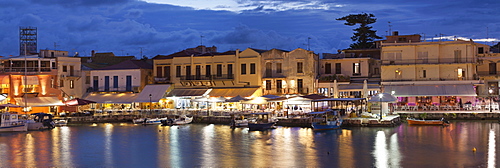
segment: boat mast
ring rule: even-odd
[[[24,72],[24,78],[23,76],[24,80],[23,90],[24,94],[23,92],[24,102],[24,106],[23,110],[25,113],[26,114],[28,113],[27,98],[26,90],[26,86],[28,82],[27,81],[27,60],[26,55],[27,57],[26,43],[24,43],[24,64],[25,62],[24,67],[25,65]]]

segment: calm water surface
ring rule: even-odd
[[[245,128],[232,129],[225,125],[192,124],[183,126],[146,126],[122,123],[104,124],[74,125],[46,131],[35,131],[20,133],[0,133],[0,167],[349,167],[499,167],[499,136],[500,124],[496,121],[463,121],[453,122],[449,127],[435,126],[408,126],[404,124],[396,127],[384,128],[363,127],[317,132],[309,128],[283,127],[263,132],[250,132]],[[476,147],[476,152],[471,151]]]

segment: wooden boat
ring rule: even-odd
[[[252,118],[248,119],[236,119],[230,122],[232,123],[230,125],[233,127],[248,127],[248,123],[255,123],[256,121],[256,119],[255,118]]]
[[[269,118],[269,115],[271,115],[267,112],[263,112],[265,113],[254,113],[251,115],[256,115],[261,116],[254,122],[248,122],[248,125],[249,131],[262,131],[274,128],[275,124],[277,123],[277,119]]]
[[[28,124],[28,129],[29,131],[42,130],[51,129],[55,128],[55,124],[53,120],[53,115],[45,113],[35,113],[30,115],[32,116],[30,119],[26,120],[27,126]]]
[[[164,120],[161,121],[163,127],[164,126],[181,125],[188,124],[192,122],[193,121],[193,117],[191,116],[192,117],[188,117],[184,115],[178,118],[174,119],[170,119]]]
[[[62,126],[66,126],[68,122],[68,121],[64,119],[56,119],[58,120],[54,120],[55,126],[59,126],[58,127]]]
[[[8,112],[3,112],[5,113],[1,113],[0,120],[0,132],[18,132],[27,131],[28,129],[28,125],[22,120],[20,120],[18,114],[12,114]]]
[[[163,119],[164,120],[167,120],[166,116],[165,118],[143,118],[135,119],[134,118],[133,123],[136,124],[151,125],[162,124]]]
[[[331,111],[325,111],[323,112],[312,112],[309,114],[316,115],[321,115],[323,119],[323,121],[319,122],[313,122],[312,125],[313,130],[328,130],[337,129],[341,128],[343,121],[342,119],[338,118],[334,115],[329,113],[333,112]]]
[[[430,120],[414,119],[407,119],[408,124],[411,125],[449,125],[449,122],[443,119],[439,120]]]

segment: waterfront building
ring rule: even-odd
[[[152,66],[147,60],[127,60],[116,64],[100,68],[89,70],[91,79],[91,87],[88,94],[83,98],[88,100],[95,101],[99,106],[90,107],[102,112],[120,109],[132,109],[149,108],[147,107],[139,107],[142,105],[133,103],[143,88],[147,85],[153,83]]]
[[[322,95],[335,98],[366,98],[380,92],[380,60],[378,59],[380,56],[380,49],[358,49],[356,50],[344,50],[336,54],[323,54],[323,58],[318,61],[320,65],[318,83],[318,93]]]
[[[316,77],[318,73],[318,66],[319,56],[312,51],[299,48],[291,51],[286,51],[277,49],[265,50],[254,50],[259,52],[262,56],[259,64],[263,66],[258,73],[262,76],[262,84],[263,92],[266,96],[267,94],[278,95],[286,95],[295,94],[306,95],[316,93],[317,84],[316,81]]]
[[[477,73],[479,74],[480,80],[484,82],[484,85],[480,85],[477,87],[478,101],[483,102],[484,100],[485,109],[490,109],[490,105],[493,110],[499,110],[498,102],[499,100],[499,83],[500,79],[498,75],[500,71],[498,64],[500,61],[500,53],[490,53],[492,52],[478,55]]]
[[[391,93],[398,98],[398,106],[394,106],[400,110],[405,107],[409,107],[413,110],[428,110],[432,105],[440,109],[450,109],[453,107],[458,107],[460,103],[472,102],[476,104],[477,88],[483,84],[480,80],[476,70],[477,58],[487,54],[489,50],[489,46],[471,41],[466,41],[457,39],[453,41],[420,42],[420,35],[399,36],[396,34],[392,36],[387,36],[387,40],[378,42],[381,47],[381,84],[385,93]]]
[[[20,56],[14,56],[1,58],[0,71],[0,78],[1,94],[6,98],[1,102],[2,104],[9,103],[20,105],[22,108],[11,108],[8,110],[22,114],[26,114],[38,112],[53,113],[57,113],[59,105],[62,105],[58,71],[56,55],[47,55],[43,56],[39,55],[24,55]]]

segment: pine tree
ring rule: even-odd
[[[373,14],[362,13],[364,14],[351,14],[347,16],[345,16],[341,18],[337,18],[336,20],[345,21],[344,25],[353,26],[354,26],[358,24],[361,26],[352,30],[356,31],[352,34],[354,34],[351,38],[351,39],[356,42],[350,45],[350,49],[363,49],[372,48],[375,46],[373,42],[375,39],[379,39],[383,38],[376,35],[376,30],[372,30],[372,27],[367,25],[377,22],[375,17]]]

